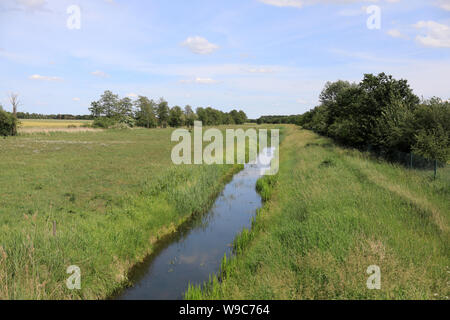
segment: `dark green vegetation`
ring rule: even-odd
[[[328,138],[321,137],[309,131],[290,126],[280,150],[280,171],[277,177],[265,177],[258,183],[258,187],[266,201],[255,220],[251,231],[244,230],[234,243],[235,257],[223,261],[221,273],[201,289],[191,287],[186,294],[187,299],[449,299],[448,279],[450,251],[449,225],[450,205],[449,201],[450,171],[447,166],[436,180],[432,179],[430,172],[410,169],[375,159],[368,153],[338,147]],[[369,276],[366,271],[371,264],[381,267],[381,290],[370,290],[365,286]]]
[[[153,250],[155,242],[161,237],[173,231],[193,214],[202,213],[207,210],[230,177],[241,166],[221,165],[173,166],[170,156],[173,145],[170,141],[172,129],[135,129],[131,130],[107,130],[94,132],[74,133],[27,134],[0,140],[0,299],[103,299],[128,283],[128,272],[132,266],[141,261]],[[82,275],[82,291],[69,291],[64,281],[69,277],[65,270],[72,265],[80,266]]]
[[[412,152],[432,160],[436,159],[445,164],[450,158],[450,103],[437,98],[421,102],[417,96],[413,94],[406,80],[397,80],[383,73],[376,76],[367,74],[359,84],[354,84],[344,81],[339,81],[327,84],[320,97],[321,105],[303,115],[300,120],[299,124],[320,134],[331,137],[342,144],[363,149],[368,147],[372,150],[382,150],[388,156],[398,151],[408,153]]]
[[[22,119],[45,120],[43,119],[52,120],[91,120],[93,119],[92,115],[82,115],[60,114],[54,114],[48,115],[35,113],[21,112],[17,112],[17,117],[18,119]]]
[[[301,120],[301,115],[291,115],[289,116],[263,116],[257,119],[255,123],[262,124],[299,124],[300,118]]]
[[[167,101],[162,98],[156,101],[143,96],[140,96],[134,101],[127,97],[120,99],[118,95],[114,94],[110,91],[105,91],[98,101],[92,102],[90,110],[94,119],[93,127],[108,128],[116,126],[125,126],[130,127],[139,126],[149,128],[154,128],[158,126],[164,128],[168,126],[175,127],[188,126],[192,126],[195,120],[202,121],[204,126],[220,125],[243,124],[247,121],[247,115],[242,111],[233,110],[228,113],[209,107],[205,108],[197,108],[195,113],[191,106],[187,105],[184,110],[177,106],[170,108]]]
[[[2,106],[0,104],[0,136],[12,136],[17,134],[17,127],[18,121],[16,117],[12,114],[3,110]]]

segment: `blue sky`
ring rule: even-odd
[[[319,94],[326,82],[340,79],[359,81],[365,73],[386,72],[398,78],[407,78],[416,94],[425,97],[437,96],[450,99],[450,0],[373,0],[369,1],[347,0],[153,0],[0,0],[0,102],[6,109],[10,109],[7,97],[8,92],[19,93],[22,103],[21,110],[29,112],[87,114],[91,101],[97,100],[104,90],[111,90],[123,96],[145,95],[152,98],[164,97],[173,105],[211,106],[226,111],[236,108],[242,109],[252,118],[270,114],[296,114],[305,112],[317,104]],[[371,5],[380,8],[381,29],[369,29],[366,24],[370,16],[366,11]],[[67,22],[71,15],[66,12],[72,4],[81,8],[80,29],[68,29]]]

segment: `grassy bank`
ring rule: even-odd
[[[432,172],[412,170],[380,160],[374,159],[369,155],[335,146],[330,140],[318,136],[309,131],[291,127],[280,149],[280,172],[277,178],[265,178],[257,184],[267,202],[254,222],[252,231],[244,231],[235,241],[234,246],[237,256],[224,262],[221,273],[201,289],[191,287],[186,294],[186,299],[449,299],[449,262],[450,249],[449,226],[450,204],[448,200],[450,187],[450,168],[440,170],[437,181],[432,179]],[[365,270],[373,264],[381,268],[381,290],[368,290],[366,284],[369,277]]]
[[[227,180],[240,167],[231,165],[174,166],[170,158],[171,150],[174,144],[170,143],[171,129],[129,130],[70,133],[28,134],[0,140],[0,299],[92,299],[105,298],[128,283],[127,274],[131,267],[152,252],[153,246],[160,237],[171,232],[191,215],[206,211]],[[71,264],[81,268],[82,290],[69,291],[64,281],[69,277],[66,270]]]

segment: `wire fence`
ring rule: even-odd
[[[381,150],[368,145],[365,149],[378,157],[381,157],[391,162],[399,163],[407,167],[412,169],[427,170],[434,170],[434,177],[436,177],[440,168],[444,168],[449,164],[436,160],[428,159],[420,155],[412,153],[408,153],[396,150]]]

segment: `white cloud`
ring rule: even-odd
[[[445,10],[450,11],[450,0],[438,0],[437,3],[437,5],[441,8]]]
[[[270,5],[280,7],[293,7],[300,8],[305,5],[324,4],[345,4],[361,2],[381,2],[381,0],[257,0],[260,2]],[[401,1],[402,0],[385,0],[386,2],[393,3]],[[352,15],[355,13],[353,10]],[[345,16],[345,11],[344,14]]]
[[[196,37],[189,37],[181,44],[184,46],[190,49],[193,53],[200,54],[210,54],[217,50],[219,47],[218,45],[211,43],[206,39],[202,37],[198,36],[194,36]]]
[[[64,80],[60,77],[52,76],[44,76],[36,74],[30,76],[29,79],[34,80],[51,81],[61,81]]]
[[[15,0],[16,4],[20,6],[23,10],[24,9],[32,11],[46,11],[46,7],[47,1],[45,0]]]
[[[408,36],[407,36],[403,34],[397,29],[390,29],[392,30],[388,30],[387,33],[389,35],[392,37],[397,38],[408,39]]]
[[[214,84],[218,83],[218,81],[210,78],[202,78],[196,77],[198,78],[185,80],[180,80],[180,83],[187,84],[195,83],[198,84]]]
[[[273,69],[265,67],[248,67],[250,68],[246,68],[242,69],[246,72],[253,73],[273,73],[274,71]]]
[[[130,93],[126,95],[127,97],[132,98],[136,98],[139,96],[135,93]]]
[[[209,78],[196,78],[195,81],[196,83],[201,84],[214,84],[218,82],[219,81]]]
[[[358,9],[352,9],[348,8],[338,11],[338,15],[343,16],[350,17],[354,16],[358,16],[366,13],[366,7],[364,6]]]
[[[102,71],[96,70],[98,71],[91,72],[91,74],[97,77],[103,78],[107,78],[111,76],[110,75]]]
[[[261,2],[270,5],[281,7],[294,7],[301,8],[303,5],[303,1],[301,0],[258,0]]]
[[[81,98],[75,97],[71,100],[78,102],[82,99],[79,99]]]
[[[422,34],[417,36],[416,39],[419,43],[425,46],[429,47],[446,48],[450,48],[450,27],[446,25],[438,23],[434,21],[420,21],[414,25],[417,29],[423,30]]]

